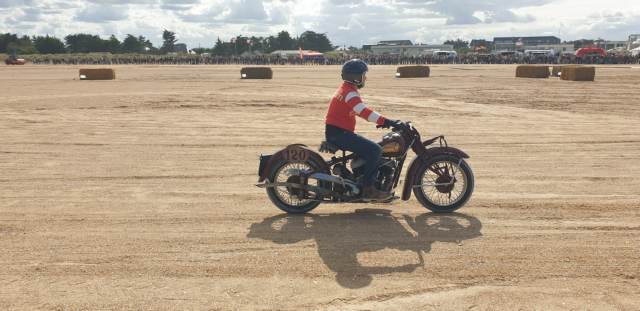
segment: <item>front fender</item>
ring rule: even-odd
[[[330,168],[322,156],[310,149],[306,145],[300,144],[292,144],[272,155],[263,167],[260,169],[258,182],[262,182],[266,179],[273,168],[276,165],[282,160],[297,162],[307,162],[312,164],[319,172],[329,172]]]
[[[405,201],[409,199],[411,195],[411,191],[421,165],[426,162],[431,158],[436,156],[445,154],[452,155],[456,157],[465,159],[470,157],[466,153],[459,149],[452,147],[435,147],[431,148],[427,148],[425,153],[420,156],[415,157],[411,162],[407,171],[401,199]]]

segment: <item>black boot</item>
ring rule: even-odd
[[[374,187],[376,186],[371,185],[363,188],[362,198],[366,200],[373,200],[377,201],[384,200],[390,198],[390,194],[379,190]]]

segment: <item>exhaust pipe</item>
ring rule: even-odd
[[[350,189],[352,193],[356,195],[360,193],[360,190],[357,184],[349,180],[345,180],[344,178],[331,175],[322,173],[314,173],[308,177],[314,179],[333,183],[342,185],[344,187]]]

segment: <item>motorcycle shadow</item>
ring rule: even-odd
[[[482,223],[473,216],[458,213],[442,214],[425,213],[413,217],[408,215],[396,216],[392,215],[390,210],[380,209],[362,209],[348,214],[311,214],[297,215],[283,214],[266,218],[260,222],[251,225],[247,237],[267,240],[279,244],[292,244],[307,240],[315,240],[319,255],[326,266],[336,274],[336,281],[345,288],[360,288],[369,286],[374,276],[394,273],[410,273],[424,266],[423,253],[429,252],[433,242],[458,242],[481,236]],[[380,266],[370,267],[361,265],[356,256],[363,252],[374,252],[384,249],[415,252],[417,256],[416,263],[394,266]]]

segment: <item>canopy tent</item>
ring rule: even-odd
[[[606,53],[604,49],[595,47],[587,47],[585,48],[581,48],[576,51],[576,56],[579,57],[583,57],[587,55],[593,55],[606,56]]]

